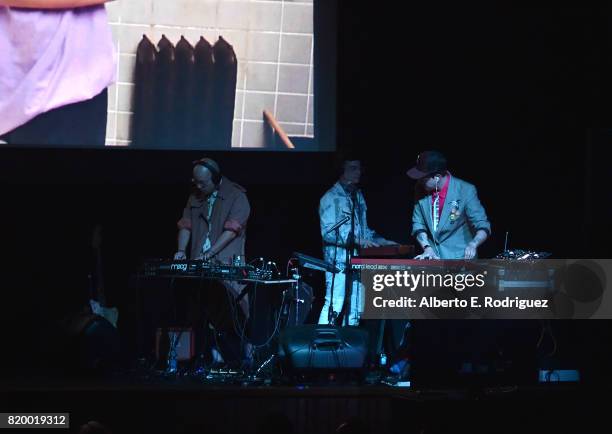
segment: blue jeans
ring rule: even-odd
[[[348,318],[343,321],[349,325],[358,325],[361,314],[364,304],[364,294],[365,290],[363,285],[358,280],[353,280],[352,285],[351,297],[349,305]],[[332,305],[335,313],[340,314],[345,298],[345,289],[346,275],[343,273],[336,273],[334,278],[333,293],[333,301]],[[326,291],[325,302],[320,315],[318,324],[328,324],[328,318],[331,295],[332,273],[326,271]]]

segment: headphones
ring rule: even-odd
[[[219,185],[221,181],[222,175],[220,171],[207,161],[208,159],[204,158],[202,159],[193,161],[193,163],[194,167],[200,165],[206,168],[211,172],[212,176],[212,180],[215,185]]]

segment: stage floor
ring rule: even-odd
[[[525,387],[516,386],[439,389],[414,389],[379,385],[363,386],[338,384],[326,386],[300,385],[223,384],[204,381],[200,378],[172,378],[152,377],[145,379],[123,375],[103,379],[11,378],[2,381],[2,412],[70,412],[71,426],[75,427],[91,420],[98,420],[112,428],[113,433],[257,433],[292,432],[296,434],[317,434],[334,433],[343,422],[352,421],[361,427],[363,433],[502,432],[610,432],[609,423],[604,423],[607,413],[601,410],[596,396],[603,391],[577,385],[555,384]]]

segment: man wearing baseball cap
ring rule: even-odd
[[[475,186],[451,175],[447,168],[447,161],[443,154],[437,151],[432,150],[423,152],[419,155],[415,166],[407,171],[407,175],[418,182],[417,187],[423,190],[423,197],[417,200],[414,207],[412,222],[412,235],[415,236],[423,251],[416,259],[474,259],[477,255],[477,249],[491,233],[491,226],[484,209],[478,198]]]

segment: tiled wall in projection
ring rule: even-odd
[[[314,132],[313,119],[313,1],[278,0],[274,1],[246,0],[118,0],[106,4],[118,54],[118,81],[109,90],[109,110],[107,134],[107,145],[127,146],[131,143],[130,128],[133,112],[132,104],[133,78],[137,46],[145,33],[156,45],[163,33],[176,45],[182,34],[193,46],[203,35],[212,45],[221,35],[233,46],[238,59],[238,76],[232,139],[232,147],[262,147],[264,143],[264,128],[262,113],[265,108],[271,112],[290,136],[312,137]]]

